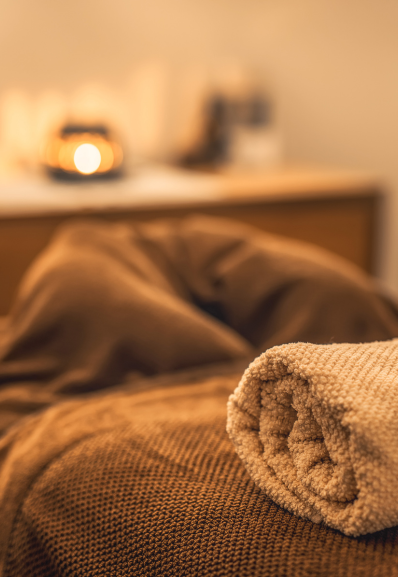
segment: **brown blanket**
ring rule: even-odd
[[[58,404],[10,435],[9,442],[15,441],[2,471],[9,477],[6,491],[3,495],[0,550],[4,563],[3,577],[91,577],[115,575],[123,577],[181,577],[185,576],[206,577],[398,577],[398,532],[396,528],[353,539],[321,524],[315,524],[290,513],[273,502],[249,477],[225,431],[226,401],[240,377],[222,375],[196,383],[188,381],[174,387],[164,381],[155,389],[137,393],[102,394],[88,401],[79,400]]]
[[[383,340],[398,336],[397,316],[376,291],[371,281],[352,267],[318,249],[297,245],[226,221],[197,217],[182,221],[131,226],[86,222],[65,226],[26,276],[2,336],[0,360],[0,419],[5,434],[0,444],[0,501],[2,524],[0,531],[0,559],[6,575],[28,575],[34,565],[38,575],[95,574],[108,574],[120,562],[120,575],[183,575],[186,559],[193,559],[192,575],[224,575],[225,559],[235,559],[227,575],[256,574],[278,574],[272,552],[284,534],[284,512],[262,497],[265,509],[257,505],[258,491],[246,518],[240,507],[254,492],[243,466],[230,449],[224,465],[227,390],[222,382],[215,399],[197,405],[190,386],[181,388],[182,405],[175,404],[185,426],[174,429],[174,397],[165,401],[162,411],[146,410],[144,440],[137,442],[135,424],[142,409],[132,396],[143,375],[170,372],[188,367],[246,360],[274,345],[299,341],[321,343]],[[173,515],[156,496],[148,518],[138,479],[145,479],[152,474],[154,495],[166,495],[174,486],[173,501],[183,517],[172,534],[166,531]],[[121,464],[101,472],[108,459],[97,441],[103,429],[110,431],[112,452]],[[124,519],[112,514],[123,485],[130,496],[126,510],[135,522],[127,527]],[[164,463],[175,463],[166,448],[179,438],[187,440],[175,465],[178,484]],[[220,529],[220,543],[210,555],[203,554],[211,542],[202,536],[209,523]],[[117,400],[102,389],[118,386],[128,379],[130,394]],[[373,543],[373,559],[389,567],[389,556],[383,540],[382,551]],[[281,528],[272,527],[276,541],[264,545],[264,527],[271,527],[273,517],[282,521]],[[152,453],[151,461],[145,450],[141,460],[132,457],[136,451],[129,448],[126,462],[123,450],[141,443]],[[185,495],[189,495],[196,514],[185,516]],[[359,564],[363,569],[371,562],[359,546]],[[232,544],[252,552],[231,557]],[[314,561],[318,574],[331,574],[319,559]],[[304,543],[319,530],[299,525],[306,535]],[[334,548],[336,533],[319,533]],[[32,418],[28,414],[62,401],[55,407]],[[122,553],[108,548],[110,534]],[[74,446],[81,457],[81,470],[75,463]],[[102,539],[107,554],[101,554],[97,539]],[[216,448],[208,442],[214,428]],[[196,423],[205,423],[191,434],[190,427]],[[265,546],[267,557],[253,546]],[[129,469],[130,456],[139,469]],[[217,497],[228,494],[228,505]],[[118,437],[119,428],[128,431],[134,431]],[[71,535],[61,543],[56,535]],[[95,485],[98,497],[88,495]],[[142,527],[135,538],[133,526]]]
[[[131,226],[93,221],[71,223],[62,228],[25,277],[0,342],[0,431],[25,414],[74,395],[115,385],[131,372],[148,375],[242,358],[250,360],[271,346],[298,341],[317,343],[344,342],[365,342],[398,337],[398,318],[380,297],[371,281],[358,270],[323,250],[268,235],[233,222],[202,217],[193,217],[183,220]]]

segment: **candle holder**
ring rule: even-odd
[[[42,152],[42,161],[50,176],[64,180],[87,180],[107,178],[120,176],[123,162],[123,152],[121,146],[105,125],[86,125],[68,124],[49,140]]]

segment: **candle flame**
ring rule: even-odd
[[[101,154],[99,150],[95,145],[88,143],[84,143],[78,146],[74,154],[74,163],[78,171],[83,174],[92,174],[97,171],[101,163]]]

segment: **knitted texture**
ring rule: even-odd
[[[316,345],[303,343],[289,344],[269,349],[254,361],[245,372],[239,385],[229,399],[227,429],[239,455],[256,484],[281,506],[316,523],[323,522],[349,535],[362,535],[398,524],[398,502],[396,498],[396,485],[398,474],[398,340],[363,344],[344,344]]]
[[[332,529],[295,516],[275,504],[250,478],[225,431],[226,400],[239,380],[237,376],[132,395],[127,394],[56,407],[42,417],[42,434],[35,443],[45,446],[52,442],[60,427],[64,433],[57,456],[40,465],[16,513],[8,545],[0,543],[7,552],[4,577],[267,577],[398,577],[398,532],[396,528],[357,538],[348,537]],[[27,467],[19,460],[21,475]],[[81,438],[77,440],[76,431],[79,426]]]

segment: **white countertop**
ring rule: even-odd
[[[216,199],[220,193],[220,187],[214,176],[189,172],[162,166],[153,166],[136,170],[136,174],[118,179],[91,181],[81,183],[56,181],[42,175],[0,177],[0,215],[19,215],[37,213],[55,213],[84,210],[104,209],[147,206],[149,204],[169,204]]]
[[[367,190],[379,191],[379,184],[373,177],[361,173],[329,169],[288,167],[260,173],[246,173],[229,171],[216,174],[208,174],[184,170],[167,166],[148,165],[137,168],[134,174],[118,179],[78,183],[55,181],[43,174],[0,176],[0,217],[15,217],[88,211],[150,208],[181,206],[227,201],[238,204],[252,198],[271,201],[310,198],[324,196],[337,196],[362,194]]]

